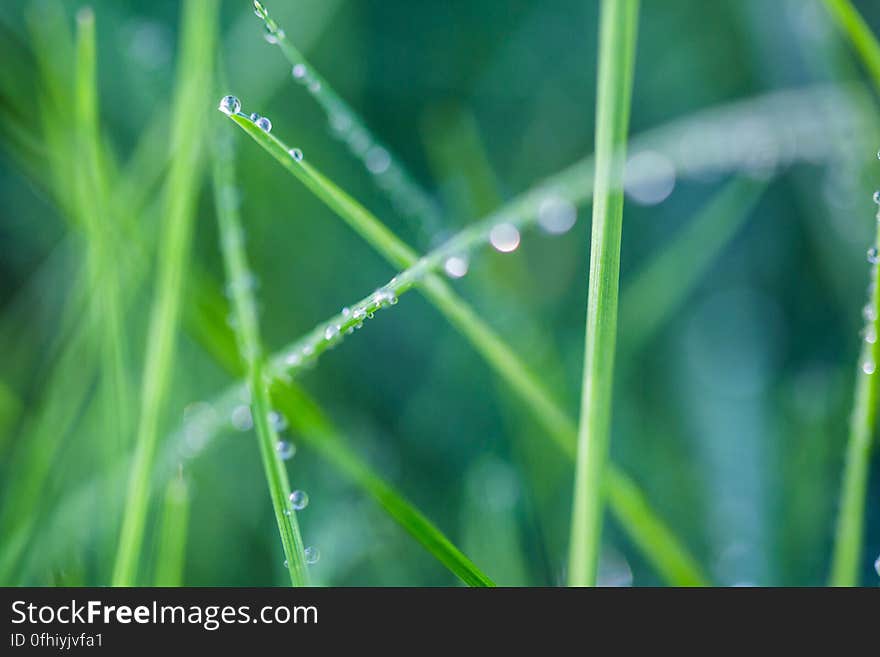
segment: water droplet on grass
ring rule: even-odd
[[[259,0],[253,0],[254,11],[255,15],[259,18],[265,20],[268,16],[268,12]]]
[[[257,127],[258,127],[267,133],[271,131],[272,125],[271,121],[266,117],[258,117],[254,122]]]
[[[219,104],[218,109],[228,115],[237,114],[241,108],[241,104],[238,98],[231,95],[227,95],[222,98]]]
[[[292,158],[296,161],[303,161],[303,154],[301,150],[297,148],[293,148],[288,151]]]
[[[367,153],[365,160],[365,164],[369,172],[377,175],[383,173],[389,168],[391,161],[389,153],[383,147],[372,147]]]
[[[467,273],[469,265],[467,258],[460,256],[449,256],[444,263],[444,269],[447,275],[453,278],[461,278]]]
[[[576,221],[577,215],[577,211],[575,205],[566,199],[555,196],[551,196],[544,199],[539,206],[538,213],[538,224],[547,233],[556,235],[565,233],[572,228]]]
[[[310,546],[305,548],[304,553],[305,560],[307,564],[313,564],[317,563],[320,558],[320,553],[318,549],[314,547]]]
[[[871,375],[876,371],[876,364],[870,358],[866,358],[862,363],[861,368],[864,374]]]
[[[873,202],[876,204],[880,205],[880,190],[873,192]]]
[[[299,490],[295,490],[289,494],[289,501],[293,509],[299,511],[304,509],[309,504],[309,496],[305,491]]]
[[[324,335],[325,339],[329,341],[334,339],[339,336],[340,332],[339,326],[333,325],[329,325],[325,328]]]
[[[878,556],[874,564],[875,571],[880,577],[880,556]]]
[[[491,230],[489,235],[492,246],[497,250],[504,253],[512,252],[520,245],[520,234],[517,228],[513,224],[507,223],[501,223],[494,226]]]
[[[294,79],[302,81],[306,78],[307,72],[306,65],[299,63],[292,67],[292,76]]]
[[[276,443],[276,451],[279,457],[283,460],[288,460],[294,456],[296,449],[292,442],[281,440]]]
[[[269,411],[267,418],[271,427],[277,432],[283,431],[287,428],[288,424],[287,420],[284,415],[277,411]]]

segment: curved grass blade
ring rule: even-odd
[[[270,15],[265,6],[257,0],[254,4],[255,14],[263,21],[268,41],[277,45],[291,66],[293,79],[303,86],[325,112],[333,135],[346,144],[353,155],[361,160],[380,191],[386,193],[394,206],[406,216],[419,222],[417,227],[427,240],[439,233],[444,225],[435,200],[416,181],[405,165],[386,147],[379,141],[360,118],[315,69],[292,43],[285,32]]]
[[[271,410],[270,396],[265,372],[265,359],[258,328],[256,307],[250,285],[250,273],[243,245],[244,238],[234,198],[235,182],[231,141],[228,136],[217,138],[213,172],[217,215],[220,232],[221,247],[236,323],[238,350],[246,366],[253,421],[257,436],[264,470],[285,556],[285,561],[293,586],[305,586],[309,579],[304,555],[305,551],[296,512],[288,500],[291,492],[286,469],[276,448],[279,442],[277,432],[269,421]]]
[[[863,551],[865,517],[869,470],[873,448],[878,399],[878,382],[877,365],[880,361],[880,343],[877,339],[880,308],[880,287],[878,283],[877,251],[880,246],[880,208],[878,208],[876,232],[872,249],[869,253],[870,275],[869,298],[864,312],[866,321],[855,386],[853,409],[850,422],[845,464],[841,486],[841,503],[837,521],[829,583],[833,586],[856,586],[859,582],[859,569]],[[876,87],[880,91],[880,44],[849,0],[825,0],[826,7],[856,50],[870,74]]]

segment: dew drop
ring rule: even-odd
[[[366,153],[365,163],[368,171],[376,175],[383,173],[389,168],[391,161],[390,155],[387,150],[381,147],[373,147]]]
[[[304,553],[305,560],[307,564],[313,564],[317,563],[320,558],[320,553],[318,549],[314,547],[310,546],[305,548]]]
[[[864,374],[871,375],[876,371],[876,365],[872,359],[868,358],[862,362],[861,368]]]
[[[321,84],[318,80],[314,80],[309,84],[308,89],[312,94],[319,92],[321,89]]]
[[[254,112],[249,115],[249,117],[252,122],[256,122],[260,117],[259,113]]]
[[[334,324],[330,324],[325,328],[324,335],[325,339],[329,341],[334,339],[340,335],[340,328]]]
[[[259,0],[253,0],[254,11],[255,15],[259,18],[265,20],[268,16],[268,12]]]
[[[364,309],[362,308],[358,308],[354,310],[352,314],[353,318],[357,320],[361,320],[365,317],[366,313]]]
[[[507,223],[501,223],[494,226],[491,230],[489,235],[492,246],[497,250],[504,253],[512,252],[520,245],[520,234],[517,228],[513,224]]]
[[[880,205],[880,190],[878,190],[873,193],[873,202],[876,204]]]
[[[231,95],[227,95],[222,98],[217,109],[228,115],[237,114],[241,108],[241,104],[238,98]]]
[[[297,148],[291,148],[288,152],[291,157],[296,161],[303,161],[303,154],[301,150]]]
[[[305,491],[299,490],[294,490],[290,494],[288,499],[293,509],[299,511],[304,509],[309,504],[309,496]]]
[[[469,264],[467,259],[462,256],[449,256],[444,263],[444,269],[447,275],[452,278],[462,278],[468,271]]]
[[[876,320],[877,316],[875,308],[869,303],[864,306],[862,311],[863,317],[866,321],[870,321],[872,322]]]
[[[292,367],[296,367],[300,365],[302,361],[302,357],[299,352],[295,351],[286,357],[285,362],[288,366]]]
[[[872,324],[870,324],[864,328],[863,335],[864,341],[869,344],[874,344],[877,340],[877,332],[875,326]]]
[[[540,204],[538,210],[538,224],[547,233],[556,235],[565,233],[573,227],[576,221],[577,215],[577,211],[575,205],[566,199],[555,196],[551,196],[544,199]]]
[[[273,430],[277,432],[283,431],[288,427],[288,423],[284,415],[276,411],[269,411],[267,418]]]
[[[878,255],[878,249],[875,247],[870,247],[867,252],[867,259],[869,263],[874,264],[878,264],[880,261],[880,255]]]
[[[351,314],[351,310],[347,307],[343,307],[341,311],[342,316],[348,318]]]
[[[235,407],[232,412],[230,418],[231,423],[234,428],[240,431],[249,431],[253,426],[253,420],[250,407],[242,404]]]
[[[257,127],[258,127],[267,133],[271,131],[272,125],[271,121],[266,117],[258,117],[254,122]]]
[[[296,451],[295,445],[289,441],[281,440],[276,443],[276,451],[280,459],[285,460],[285,461],[291,459],[294,455]]]
[[[292,67],[292,77],[297,80],[304,80],[306,76],[307,72],[306,65],[299,63]]]
[[[284,566],[284,568],[289,568],[289,564],[288,560],[284,560],[283,564]]]
[[[880,576],[880,556],[878,556],[874,563],[875,572]]]

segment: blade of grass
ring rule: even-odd
[[[285,466],[276,448],[279,441],[276,431],[269,421],[271,409],[269,389],[265,375],[265,359],[259,333],[255,303],[249,284],[251,276],[243,246],[244,237],[234,198],[235,179],[231,141],[228,135],[217,137],[213,171],[216,209],[220,233],[221,246],[237,329],[238,350],[246,366],[253,421],[258,439],[263,466],[292,584],[296,586],[305,586],[309,579],[304,555],[305,551],[297,518],[297,514],[288,501],[291,491]]]
[[[172,146],[174,150],[165,191],[166,212],[160,240],[156,290],[150,317],[135,456],[133,460],[112,584],[119,586],[133,585],[136,576],[148,506],[150,478],[162,411],[171,374],[185,268],[191,234],[196,193],[194,185],[200,165],[200,154],[204,133],[203,99],[208,96],[217,26],[217,2],[212,0],[184,4],[178,84],[172,114]]]
[[[424,237],[429,239],[438,233],[444,225],[436,202],[416,181],[407,168],[392,152],[379,141],[360,118],[305,58],[259,0],[254,0],[254,9],[257,16],[263,21],[266,33],[282,52],[292,68],[292,78],[302,85],[325,112],[333,135],[347,144],[352,154],[361,159],[372,180],[382,192],[387,194],[394,207],[402,211],[405,217],[419,221],[416,227]]]
[[[87,228],[89,253],[88,258],[91,281],[89,294],[95,324],[98,328],[102,358],[101,384],[106,425],[105,442],[112,441],[107,447],[108,463],[118,457],[120,443],[127,436],[130,399],[126,352],[119,286],[115,264],[122,255],[123,244],[113,238],[115,229],[108,215],[109,206],[101,159],[98,120],[95,42],[95,17],[90,8],[83,8],[77,15],[75,94],[77,139],[80,164],[76,170],[79,176],[79,207],[82,224]]]
[[[171,479],[166,486],[162,509],[162,516],[156,560],[156,567],[153,585],[160,587],[178,587],[182,585],[185,561],[185,556],[190,507],[190,499],[188,487],[181,470],[178,476]]]
[[[420,290],[471,343],[504,382],[520,397],[558,446],[570,457],[574,458],[577,432],[574,424],[516,354],[442,279],[430,273],[452,253],[468,253],[475,245],[486,243],[492,226],[501,223],[527,225],[536,219],[538,207],[549,192],[584,198],[588,188],[579,181],[589,163],[583,163],[501,209],[496,214],[464,230],[430,255],[421,259],[374,216],[309,164],[290,155],[290,149],[275,136],[260,129],[246,116],[231,115],[231,119],[333,210],[393,265],[411,267],[382,290],[360,302],[364,312],[373,312],[394,298],[387,293],[399,294],[419,283]],[[314,342],[313,352],[325,348],[317,346],[332,343],[346,330],[359,324],[353,316],[336,316],[326,326],[339,326],[329,341],[318,330],[301,343],[304,351]],[[294,348],[272,361],[283,369],[285,359],[302,356]],[[619,477],[608,480],[608,485],[615,486],[623,474],[618,471]],[[650,551],[646,556],[650,560],[663,555]],[[636,532],[636,528],[630,528],[623,519],[624,530]],[[683,555],[688,553],[681,545],[675,545]],[[696,570],[693,578],[706,581]]]
[[[878,376],[876,369],[880,359],[880,343],[877,339],[880,307],[880,290],[877,285],[878,269],[876,258],[869,257],[871,282],[868,301],[865,311],[865,336],[874,335],[873,341],[865,339],[862,344],[856,378],[854,398],[841,489],[841,500],[836,529],[829,583],[833,586],[856,586],[859,582],[859,568],[863,553],[865,516],[868,479],[876,421],[878,397]],[[849,0],[825,0],[825,4],[832,16],[858,53],[877,87],[880,91],[880,44]],[[878,208],[873,250],[875,254],[880,246],[880,208]]]
[[[639,0],[603,0],[600,10],[599,59],[596,110],[596,157],[584,364],[570,544],[568,583],[574,586],[595,586],[600,547],[603,506],[601,497],[610,438],[613,372],[616,337],[620,250],[623,209],[623,177],[632,88]]]

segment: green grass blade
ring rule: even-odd
[[[574,424],[513,350],[441,279],[429,272],[441,264],[450,253],[468,253],[477,245],[486,243],[492,226],[502,221],[523,227],[534,221],[540,204],[550,190],[564,194],[570,191],[573,197],[582,198],[588,194],[582,179],[591,166],[588,161],[579,164],[503,208],[492,216],[466,229],[430,255],[419,259],[414,251],[395,236],[373,215],[304,160],[300,161],[290,155],[290,148],[273,135],[262,130],[245,116],[232,114],[231,119],[332,209],[394,266],[409,266],[410,270],[396,277],[392,292],[399,294],[419,282],[421,291],[473,345],[481,356],[524,402],[557,445],[569,456],[574,457],[577,431]],[[317,330],[311,336],[272,361],[282,364],[296,354],[296,349],[312,341],[325,347],[330,341],[318,340],[324,333]],[[357,325],[356,318],[337,316],[326,325],[340,326],[341,331],[333,331],[334,341],[349,328]],[[375,310],[384,304],[373,295],[360,302],[367,309]],[[650,552],[645,555],[650,561],[660,555]],[[622,519],[626,531],[636,532]],[[615,486],[618,479],[611,479],[607,485]]]
[[[833,586],[856,586],[859,582],[859,572],[864,546],[866,500],[878,401],[878,375],[876,369],[880,359],[880,340],[863,340],[856,378],[853,411],[851,416],[845,463],[841,487],[841,501],[837,522],[829,583]],[[880,44],[849,0],[825,0],[826,7],[859,54],[880,92]],[[880,311],[880,288],[877,284],[878,265],[873,261],[870,265],[871,282],[866,310],[865,335],[876,336],[880,326],[877,318]],[[880,246],[880,209],[877,210],[877,228],[873,248],[875,252]]]
[[[576,586],[595,586],[598,566],[603,506],[601,497],[610,437],[613,371],[615,353],[620,250],[623,208],[623,176],[626,140],[629,119],[639,0],[603,0],[600,11],[599,64],[596,118],[596,161],[583,382],[571,530],[568,582]]]
[[[880,79],[880,45],[868,25],[850,0],[824,0],[824,4],[840,28],[851,42],[871,76],[877,84]]]
[[[127,435],[129,423],[128,414],[131,398],[127,368],[127,348],[125,342],[117,265],[122,245],[114,236],[117,230],[109,215],[109,201],[103,167],[99,130],[95,43],[95,17],[90,9],[84,8],[77,15],[75,96],[76,102],[76,133],[80,164],[76,169],[78,180],[78,208],[82,225],[86,227],[88,243],[88,268],[90,272],[90,305],[99,337],[102,360],[101,387],[106,426],[106,452],[110,463],[121,454],[120,445]]]
[[[166,209],[160,242],[156,289],[150,317],[136,449],[127,492],[127,500],[114,570],[113,584],[119,586],[131,585],[135,582],[149,500],[150,477],[158,436],[160,421],[171,374],[186,262],[191,236],[196,191],[194,183],[199,170],[205,118],[200,108],[209,95],[213,56],[216,40],[218,6],[216,0],[206,0],[184,4],[178,85],[172,115],[172,147],[174,151],[167,182],[165,201]]]
[[[263,466],[280,535],[291,582],[295,586],[306,586],[308,579],[303,543],[296,513],[288,501],[291,491],[285,466],[276,449],[279,439],[276,431],[269,421],[271,408],[268,384],[264,373],[265,359],[259,333],[255,301],[249,283],[251,276],[243,246],[244,237],[234,199],[229,198],[236,187],[231,140],[226,136],[217,139],[214,161],[214,180],[216,207],[220,233],[221,246],[237,329],[238,349],[247,368],[247,378],[254,426],[257,434]]]
[[[180,476],[172,478],[166,485],[162,508],[162,515],[156,559],[154,585],[161,587],[182,587],[190,507],[190,496],[188,486],[181,473]]]
[[[281,51],[292,68],[293,79],[300,83],[325,112],[333,135],[347,144],[352,154],[362,161],[378,189],[389,196],[393,206],[401,209],[408,218],[415,219],[423,236],[429,238],[439,233],[443,224],[436,202],[415,180],[404,164],[394,155],[393,151],[380,142],[361,119],[293,44],[285,32],[270,15],[266,7],[257,1],[254,5],[255,13],[263,21],[266,32]]]

